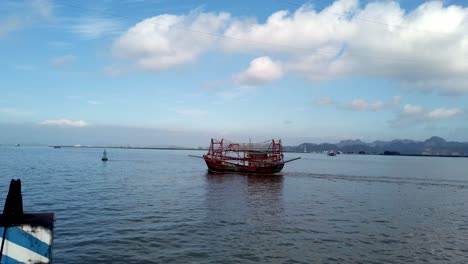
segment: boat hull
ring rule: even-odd
[[[278,173],[284,168],[284,163],[280,163],[264,166],[245,166],[232,163],[216,160],[204,159],[207,165],[209,170],[215,172],[230,172],[243,173],[266,174],[273,174]]]

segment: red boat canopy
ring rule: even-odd
[[[272,140],[259,143],[234,143],[224,139],[218,140],[212,138],[208,153],[203,156],[205,159],[212,160],[225,161],[241,165],[255,165],[255,163],[270,164],[284,163],[284,158],[281,140]]]

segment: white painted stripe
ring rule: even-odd
[[[50,230],[43,227],[33,227],[29,225],[22,225],[17,227],[19,228],[36,238],[41,241],[49,245],[53,244],[52,243],[52,237],[51,232]]]
[[[49,263],[49,259],[42,256],[34,252],[20,246],[7,240],[5,240],[5,246],[4,244],[3,254],[20,262],[27,263],[38,263],[36,262],[45,263]]]

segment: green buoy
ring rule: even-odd
[[[104,150],[103,154],[102,161],[107,161],[108,160],[106,150]]]

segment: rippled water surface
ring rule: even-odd
[[[230,174],[209,174],[203,161],[186,155],[202,155],[197,151],[131,150],[117,149],[108,150],[109,161],[104,163],[100,160],[102,149],[87,149],[12,147],[0,147],[0,203],[4,203],[10,178],[21,178],[23,187],[23,203],[26,211],[55,212],[54,263],[338,263],[379,263],[383,262],[402,263],[468,263],[468,159],[453,158],[398,157],[343,155],[332,157],[316,154],[287,154],[288,158],[302,156],[301,160],[286,164],[282,174],[274,176],[250,176]]]

